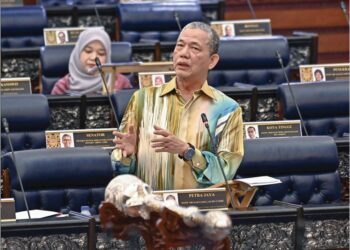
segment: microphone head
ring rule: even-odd
[[[344,1],[341,1],[340,4],[342,9],[346,11],[346,6]]]
[[[277,57],[277,58],[281,58],[281,56],[278,50],[276,50],[275,53]]]
[[[101,67],[101,63],[98,57],[96,57],[95,60],[96,65],[99,69]]]
[[[4,117],[2,119],[2,123],[4,127],[6,133],[7,132],[8,134],[9,130],[9,127],[7,119]]]
[[[201,116],[203,123],[208,123],[208,120],[205,113],[202,113]]]

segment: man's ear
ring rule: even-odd
[[[212,55],[211,54],[210,59],[209,70],[213,69],[215,67],[219,60],[219,56],[217,53]]]

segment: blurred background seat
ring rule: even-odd
[[[268,205],[272,205],[274,200],[297,204],[319,204],[317,205],[339,202],[341,197],[340,178],[337,171],[339,162],[336,145],[332,137],[326,136],[310,136],[306,137],[288,137],[256,139],[244,140],[244,146],[245,154],[237,174],[236,178],[244,178],[260,176],[269,176],[282,180],[281,184],[261,186],[255,195],[252,201],[252,205],[259,206]]]
[[[45,130],[50,126],[50,114],[48,100],[44,95],[38,94],[31,95],[23,95],[1,96],[1,118],[7,118],[9,125],[9,129],[13,147],[15,151],[43,148],[46,148],[45,135]],[[1,126],[1,148],[2,154],[10,151],[10,146],[3,126]]]
[[[20,186],[15,170],[15,165],[21,177],[26,196],[28,203],[29,209],[41,209],[59,212],[63,213],[67,213],[72,210],[80,213],[81,206],[89,205],[91,214],[98,214],[99,203],[104,200],[104,194],[105,188],[109,182],[113,178],[112,171],[111,161],[107,151],[99,148],[61,148],[59,149],[40,149],[15,152],[15,162],[9,153],[4,156],[3,164],[8,168],[10,173],[11,191],[12,196],[15,200],[16,207],[16,211],[22,211],[26,210],[22,192]]]
[[[278,85],[286,81],[283,71],[276,55],[276,51],[279,51],[283,61],[283,63],[286,68],[287,74],[289,74],[289,51],[288,40],[282,36],[268,36],[264,37],[237,37],[227,40],[221,40],[219,50],[220,60],[213,70],[209,71],[208,82],[215,87],[231,87],[248,88],[253,86],[257,86],[259,90],[262,89],[271,87],[276,89]]]
[[[1,48],[21,48],[38,47],[44,45],[43,29],[47,27],[47,18],[45,9],[41,6],[23,6],[19,7],[9,7],[1,8]]]
[[[187,3],[183,2],[162,3],[152,2],[150,3],[139,3],[119,4],[117,7],[117,40],[127,41],[133,43],[138,43],[144,41],[176,41],[179,34],[179,28],[176,19],[176,15],[182,28],[183,27],[190,22],[195,21],[203,21],[203,15],[200,4],[196,2],[191,2]]]
[[[349,80],[344,80],[342,81],[335,81],[319,82],[300,84],[292,84],[291,87],[302,116],[309,135],[328,135],[338,139],[342,138],[349,139]],[[291,93],[287,84],[281,84],[278,89],[279,109],[280,119],[293,120],[300,119],[298,115],[296,106],[293,100]]]

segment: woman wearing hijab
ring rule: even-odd
[[[51,93],[53,95],[62,95],[67,94],[72,95],[95,94],[101,94],[103,90],[102,80],[97,70],[92,71],[90,70],[96,66],[94,58],[99,57],[101,64],[110,63],[111,61],[111,42],[107,33],[103,30],[99,28],[89,28],[81,33],[75,46],[70,56],[69,65],[69,74],[68,74],[56,82]],[[114,92],[124,88],[130,88],[132,87],[128,78],[121,74],[115,76],[116,81],[114,83],[113,88]],[[112,78],[109,73],[106,78],[106,82],[110,86]]]

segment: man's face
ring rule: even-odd
[[[248,128],[248,135],[250,139],[255,139],[256,137],[255,131],[254,128]]]
[[[185,79],[200,80],[207,77],[208,70],[213,68],[216,64],[219,58],[217,54],[210,55],[209,48],[209,37],[207,33],[199,29],[191,29],[187,28],[181,32],[176,44],[173,55],[173,62],[175,71],[177,77]]]
[[[163,79],[159,76],[155,78],[155,85],[158,86],[163,84]]]
[[[62,139],[64,148],[68,148],[71,147],[71,137],[69,136],[63,136],[63,138]]]
[[[323,78],[322,74],[320,72],[316,72],[315,75],[316,82],[317,81],[321,81]]]
[[[65,41],[65,34],[62,32],[58,34],[59,39],[61,43],[64,43]]]
[[[232,26],[228,25],[225,27],[226,35],[227,36],[233,36],[233,31]]]

